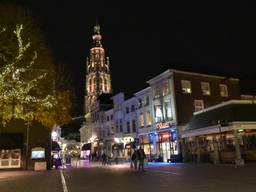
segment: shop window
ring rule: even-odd
[[[211,93],[210,88],[210,84],[207,82],[201,82],[201,87],[202,95],[210,95]]]
[[[203,100],[194,100],[195,113],[197,111],[203,110],[204,108],[204,104]]]
[[[183,94],[184,93],[191,94],[192,92],[191,86],[191,82],[187,80],[181,80],[181,85]]]
[[[223,97],[228,97],[228,92],[227,85],[224,84],[220,84],[219,87],[220,91],[220,95]]]

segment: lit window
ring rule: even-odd
[[[164,96],[169,94],[169,83],[167,82],[166,81],[163,85],[162,89],[163,95]]]
[[[171,105],[171,101],[170,98],[168,98],[164,100],[164,111],[165,119],[168,120],[172,120],[173,118]]]
[[[140,127],[144,127],[144,116],[142,112],[140,115],[139,123],[140,121]]]
[[[227,85],[223,84],[221,84],[219,85],[220,91],[220,95],[223,97],[228,97],[228,92]]]
[[[210,95],[211,93],[210,88],[210,84],[207,82],[201,82],[201,85],[202,95]]]
[[[195,113],[197,111],[203,110],[204,108],[204,104],[203,100],[194,100]]]
[[[152,117],[150,111],[147,111],[147,125],[150,126],[152,125]]]
[[[155,110],[155,120],[156,122],[160,122],[162,119],[162,114],[161,105],[156,105],[154,106]]]
[[[181,80],[182,92],[185,93],[192,93],[191,86],[191,82],[187,80]]]

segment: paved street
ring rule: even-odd
[[[239,192],[256,192],[256,165],[254,164],[247,165],[242,168],[235,168],[230,165],[218,165],[218,166],[203,164],[179,164],[163,165],[159,166],[158,164],[148,165],[145,172],[139,173],[129,168],[128,164],[118,165],[114,165],[103,167],[100,164],[86,165],[81,164],[78,168],[70,168],[62,170],[56,170],[36,172],[30,171],[0,171],[0,192],[56,192],[62,191],[67,192],[84,192],[88,191],[99,192],[105,191],[118,192],[160,191],[164,192],[169,191],[173,192],[177,191],[188,192],[217,192],[226,191]],[[63,183],[67,187],[63,189]],[[61,178],[62,172],[64,181]]]

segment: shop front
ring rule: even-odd
[[[113,157],[117,157],[120,158],[124,156],[124,144],[122,143],[116,143],[112,145],[112,151]]]
[[[166,162],[170,162],[174,160],[178,154],[178,146],[177,142],[176,131],[175,129],[171,129],[171,130],[160,132],[158,132],[158,138],[159,154],[163,161]]]
[[[88,160],[90,160],[89,157],[90,159],[91,149],[91,143],[88,143],[84,144],[81,148],[81,158]]]
[[[20,168],[21,166],[21,157],[23,141],[23,134],[15,133],[1,133],[0,136],[0,169],[16,168]]]

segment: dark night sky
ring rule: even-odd
[[[256,7],[253,1],[239,3],[234,1],[228,3],[212,1],[165,1],[154,1],[150,2],[130,1],[98,1],[76,0],[72,1],[42,0],[19,0],[19,2],[28,7],[38,19],[44,33],[57,61],[63,63],[67,68],[73,80],[73,84],[77,98],[75,102],[75,115],[82,114],[84,90],[85,60],[91,46],[91,37],[96,16],[98,16],[103,38],[103,45],[110,60],[113,90],[117,92],[121,90],[129,93],[133,93],[147,86],[146,81],[170,67],[180,66],[192,70],[226,74],[242,78],[241,86],[242,90],[256,90],[256,26]],[[247,84],[252,79],[253,83]]]

